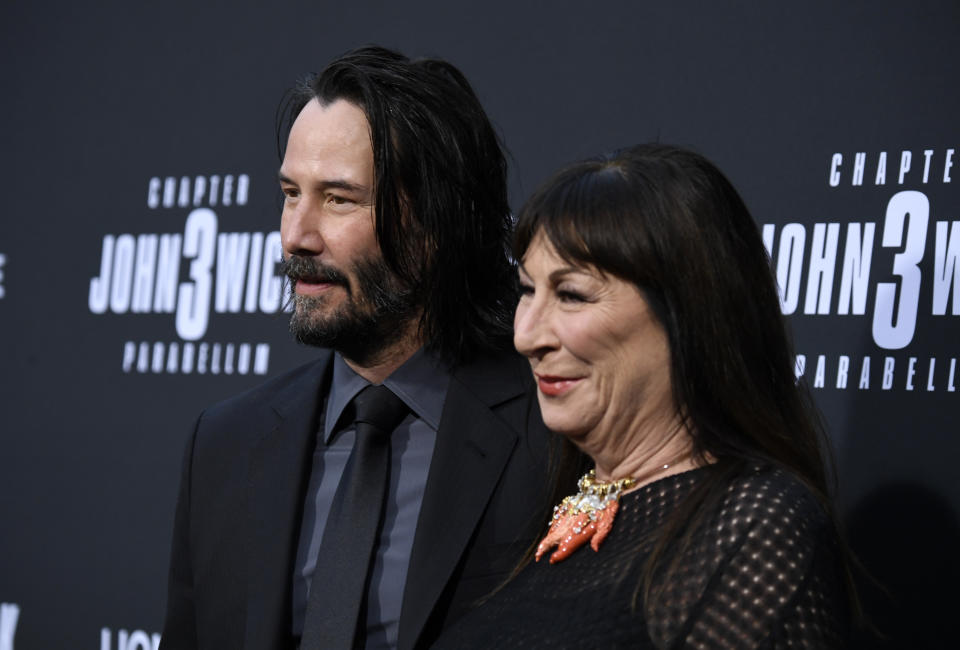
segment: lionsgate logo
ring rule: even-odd
[[[6,264],[6,255],[0,252],[0,299],[3,299],[5,296],[5,287],[4,285],[5,277],[4,273]]]
[[[926,149],[916,155],[908,149],[889,157],[886,152],[834,153],[829,159],[828,187],[848,186],[881,193],[887,198],[885,210],[878,220],[783,225],[765,224],[761,232],[777,278],[783,314],[863,319],[880,354],[821,354],[803,349],[797,356],[797,375],[810,377],[813,388],[946,391],[956,393],[957,359],[951,356],[921,358],[910,354],[910,347],[922,333],[923,326],[960,316],[960,221],[956,220],[958,204],[933,205],[926,191],[904,188],[951,184],[955,149]]]
[[[280,232],[223,232],[216,208],[247,206],[251,184],[247,174],[152,177],[147,181],[146,206],[151,211],[187,210],[182,232],[108,233],[102,236],[99,270],[89,282],[88,305],[91,314],[135,318],[141,315],[170,315],[176,339],[152,340],[129,338],[121,342],[119,360],[123,373],[186,374],[267,374],[271,347],[266,341],[210,341],[205,339],[212,318],[244,314],[274,314],[283,309],[283,280],[278,268],[281,257]]]
[[[14,643],[16,630],[20,612],[19,606],[12,603],[0,603],[0,650],[14,650]]]
[[[112,630],[106,627],[101,629],[100,638],[100,650],[158,650],[161,638],[160,633],[155,633],[149,634],[142,630],[137,630],[129,631],[125,629],[119,629],[114,637]]]

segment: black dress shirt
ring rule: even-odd
[[[450,377],[449,370],[439,361],[421,349],[382,382],[409,407],[410,413],[394,431],[391,437],[391,464],[385,515],[373,565],[367,607],[367,648],[396,648],[399,619],[409,560],[424,491]],[[339,422],[341,415],[351,401],[369,382],[355,373],[337,353],[334,358],[332,380],[318,437],[304,510],[293,580],[293,634],[300,637],[317,555],[332,502],[354,443],[355,431],[351,422]]]

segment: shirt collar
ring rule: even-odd
[[[436,431],[439,426],[450,378],[450,369],[433,355],[420,348],[382,383],[406,404],[415,415]],[[335,353],[333,363],[333,375],[325,413],[323,437],[324,443],[328,443],[343,412],[355,396],[370,383],[351,368],[339,353]]]

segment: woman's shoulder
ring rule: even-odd
[[[738,501],[759,502],[774,508],[789,500],[805,505],[814,506],[821,509],[812,489],[791,471],[777,466],[761,463],[751,463],[735,475],[729,482],[727,491],[731,498]]]
[[[658,638],[683,637],[691,646],[703,642],[710,646],[709,639],[727,639],[731,647],[756,647],[764,637],[799,638],[798,647],[835,647],[840,634],[836,613],[843,608],[843,588],[837,581],[836,549],[837,537],[831,518],[811,488],[786,469],[757,464],[736,473],[726,481],[712,507],[663,592],[664,598],[658,611],[669,612],[673,606],[684,613],[676,617],[663,616],[664,623],[654,628]],[[832,603],[824,610],[823,603]]]
[[[795,558],[835,538],[835,531],[831,517],[812,489],[790,471],[772,465],[754,464],[732,478],[725,487],[725,494],[709,518],[708,530],[718,537],[716,543],[720,546],[747,546],[766,552],[780,550],[788,552]]]
[[[788,513],[797,512],[803,515],[827,515],[811,487],[789,470],[772,465],[757,463],[753,463],[734,476],[728,483],[726,501],[728,506],[744,508],[752,506],[756,508],[765,508],[773,512],[784,511]]]

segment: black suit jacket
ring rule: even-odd
[[[317,431],[318,406],[323,405],[332,354],[325,350],[320,359],[209,409],[201,415],[186,450],[175,521],[166,618],[161,646],[165,648],[246,648],[252,650],[290,647],[291,584],[305,493]],[[526,361],[514,355],[480,360],[455,369],[448,390],[414,540],[399,624],[399,648],[425,647],[452,621],[497,586],[507,575],[546,519],[549,482],[546,473],[549,435],[540,418]]]

